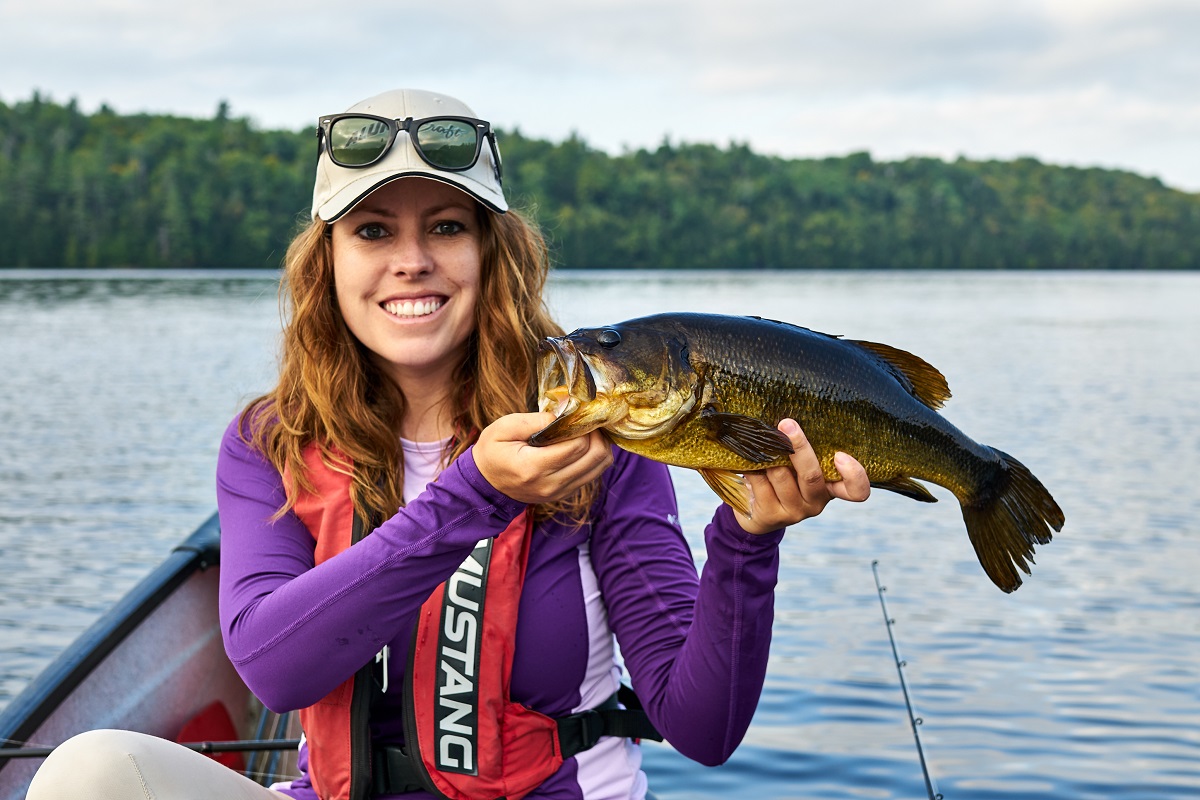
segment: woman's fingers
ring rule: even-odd
[[[818,502],[822,507],[829,498],[825,477],[818,457],[797,422],[790,419],[783,419],[779,425],[779,430],[788,436],[794,451],[790,458],[795,473],[791,480],[798,488],[803,500],[807,503]],[[783,474],[777,474],[773,483],[780,484],[787,480]]]
[[[612,462],[611,446],[598,431],[548,446],[536,447],[528,444],[529,437],[546,426],[554,418],[547,412],[506,415],[485,428],[473,449],[475,461],[482,474],[493,486],[513,499],[528,503],[545,503],[563,499],[600,475]]]
[[[750,533],[763,533],[793,524],[821,513],[830,500],[838,498],[859,503],[869,497],[870,485],[864,468],[853,457],[841,452],[835,454],[834,461],[842,480],[826,481],[819,458],[799,426],[794,420],[786,419],[779,424],[779,430],[788,436],[794,451],[790,458],[790,467],[774,467],[759,473],[746,474],[744,478],[751,501],[751,514],[749,518],[738,515],[739,524]]]
[[[567,495],[598,477],[613,463],[612,446],[598,430],[558,444],[570,446],[559,451],[526,453],[534,467],[543,466],[546,477],[561,482]],[[536,451],[544,451],[556,446],[531,448]]]
[[[848,454],[840,451],[834,455],[834,464],[842,478],[841,481],[830,483],[829,490],[835,497],[852,502],[863,502],[869,497],[871,488],[870,481],[865,469],[858,461]]]

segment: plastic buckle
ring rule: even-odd
[[[595,710],[589,710],[579,715],[582,746],[581,751],[589,749],[595,745],[603,734],[603,720],[599,712]]]

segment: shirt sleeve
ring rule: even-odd
[[[656,727],[677,750],[700,763],[713,765],[725,762],[746,734],[761,694],[769,652],[781,531],[757,536],[743,531],[728,506],[720,504],[705,532],[707,560],[700,576],[679,526],[676,499],[666,466],[627,454],[618,454],[593,534],[593,558],[610,619],[634,687]]]
[[[236,420],[226,431],[217,461],[217,494],[221,531],[220,618],[227,654],[249,688],[271,709],[281,711],[306,707],[323,698],[413,625],[418,608],[434,589],[454,572],[479,540],[500,534],[524,507],[494,490],[479,473],[469,451],[455,461],[424,493],[364,539],[319,565],[314,564],[314,538],[293,512],[272,520],[285,498],[280,472],[242,438]]]

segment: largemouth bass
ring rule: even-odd
[[[600,428],[619,447],[667,464],[696,469],[721,499],[743,514],[749,514],[742,474],[790,463],[791,443],[775,426],[786,417],[799,421],[829,481],[840,479],[833,462],[835,451],[848,452],[864,466],[872,485],[924,502],[937,502],[921,480],[945,487],[958,498],[969,537],[984,571],[999,588],[1010,593],[1022,584],[1017,568],[1028,575],[1035,544],[1047,544],[1064,523],[1064,513],[1038,479],[1014,457],[972,440],[937,412],[951,394],[943,374],[920,358],[889,345],[844,339],[769,319],[671,312],[546,339],[538,346],[539,407],[557,418],[529,440],[544,446]]]

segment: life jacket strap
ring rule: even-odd
[[[655,729],[632,690],[622,684],[619,691],[595,708],[556,720],[561,753],[564,760],[591,748],[604,736],[663,741],[663,736]],[[412,759],[405,748],[398,747],[375,747],[373,754],[372,765],[373,779],[372,784],[373,796],[402,794],[425,789]]]
[[[560,749],[564,760],[595,745],[602,736],[611,736],[638,740],[645,739],[662,741],[663,737],[653,726],[633,691],[622,684],[619,691],[595,708],[557,719]],[[621,708],[622,703],[627,707]]]
[[[374,749],[372,761],[372,796],[403,794],[425,789],[419,782],[416,769],[407,751],[400,747],[378,747]]]

